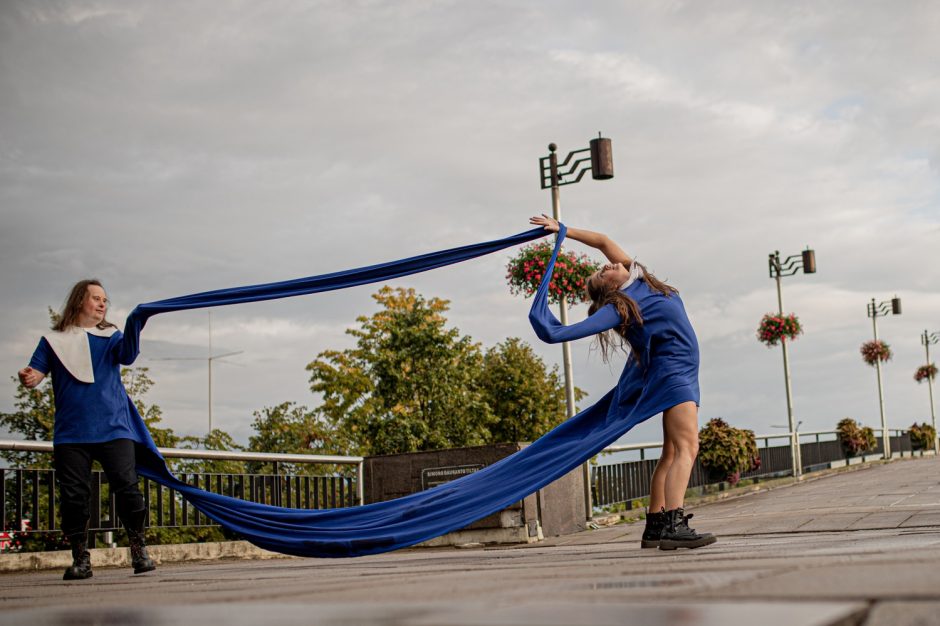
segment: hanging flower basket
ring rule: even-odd
[[[795,314],[784,315],[772,313],[768,313],[763,317],[757,330],[757,339],[769,347],[775,346],[779,342],[787,339],[792,340],[797,338],[803,331],[801,324]]]
[[[875,366],[878,361],[884,362],[891,359],[892,353],[889,345],[881,340],[872,340],[862,344],[860,351],[863,359],[868,365]]]
[[[935,364],[931,363],[931,364],[920,366],[915,373],[914,380],[919,383],[928,379],[932,381],[936,378],[937,372],[937,368]]]
[[[558,256],[549,286],[549,302],[560,303],[562,296],[571,304],[587,301],[586,284],[588,278],[599,269],[599,265],[583,254],[579,255],[562,250]],[[512,294],[522,293],[528,298],[536,292],[552,254],[553,246],[549,241],[542,241],[524,247],[507,265],[506,278]]]

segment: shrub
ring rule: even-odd
[[[741,473],[760,468],[760,459],[754,433],[750,430],[733,428],[720,418],[713,418],[699,431],[699,459],[704,469],[713,477],[735,484],[740,480]]]
[[[843,448],[847,455],[852,456],[866,451],[875,449],[877,442],[873,430],[869,427],[861,427],[854,419],[848,418],[844,418],[837,425],[837,431],[839,440]]]
[[[929,424],[923,423],[919,426],[916,422],[908,429],[913,449],[933,449],[936,436],[936,430]]]

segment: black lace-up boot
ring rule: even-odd
[[[664,513],[666,519],[659,545],[660,550],[674,550],[678,548],[696,548],[705,546],[716,542],[717,538],[709,533],[699,534],[689,527],[688,522],[693,514],[685,515],[683,509],[678,508]]]
[[[89,578],[93,576],[90,560],[90,554],[87,549],[87,527],[85,531],[68,535],[67,537],[70,544],[73,561],[72,565],[67,568],[64,573],[63,580],[80,580]]]
[[[648,512],[646,518],[646,525],[641,540],[641,548],[655,548],[659,547],[661,537],[666,520],[665,511],[658,512]]]
[[[132,512],[127,515],[128,519],[124,520],[129,542],[132,566],[135,574],[138,574],[155,570],[156,566],[154,562],[148,555],[144,539],[144,523],[147,512],[146,508],[141,510]]]

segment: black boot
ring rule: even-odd
[[[696,548],[705,546],[716,542],[718,538],[708,533],[699,534],[688,526],[688,521],[693,514],[685,515],[683,509],[678,508],[664,513],[666,518],[659,546],[660,550],[674,550],[678,548]]]
[[[641,540],[641,548],[655,548],[659,547],[662,533],[666,519],[665,512],[648,512],[646,518],[646,525]]]
[[[146,509],[132,512],[126,516],[129,519],[124,520],[129,542],[131,558],[131,563],[135,574],[138,574],[155,570],[156,566],[154,562],[148,555],[144,539],[144,523],[147,513]]]
[[[80,580],[89,578],[93,576],[90,560],[90,554],[87,549],[87,530],[69,535],[67,537],[70,544],[73,561],[72,565],[65,570],[63,580]]]

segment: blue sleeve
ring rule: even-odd
[[[51,347],[44,337],[40,340],[29,362],[29,366],[45,375],[50,372],[52,360],[52,352]]]
[[[537,336],[546,343],[558,343],[574,340],[604,332],[620,325],[623,321],[613,304],[608,304],[583,321],[569,326],[563,325],[548,308],[548,290],[556,261],[567,232],[567,227],[560,222],[552,255],[547,265],[530,309],[529,320]]]
[[[567,326],[563,325],[546,306],[533,307],[529,315],[530,322],[538,337],[548,343],[557,343],[579,339],[600,333],[616,327],[622,323],[622,319],[613,304],[608,304],[583,321]]]
[[[125,324],[125,328],[123,334],[119,331],[112,336],[117,338],[112,349],[116,361],[122,365],[129,365],[133,364],[140,352],[140,333],[146,322],[146,317],[140,314],[137,308],[128,317]]]

